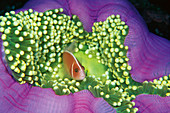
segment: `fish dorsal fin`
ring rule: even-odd
[[[73,41],[73,43],[72,41],[70,45],[66,47],[64,51],[68,51],[72,53],[76,52],[75,51],[75,47],[76,49],[77,45],[76,41]]]

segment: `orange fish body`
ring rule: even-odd
[[[64,67],[65,67],[67,71],[73,79],[78,80],[83,80],[85,77],[84,67],[82,66],[81,65],[79,62],[71,52],[67,51],[66,50],[63,54],[63,59]]]

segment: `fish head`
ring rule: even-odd
[[[63,60],[64,66],[66,70],[66,71],[73,79],[78,80],[83,80],[84,79],[86,74],[85,73],[84,68],[77,59],[71,52],[67,51],[66,50],[63,54]]]
[[[84,79],[86,75],[84,69],[85,68],[78,63],[74,62],[71,67],[70,73],[71,71],[71,77],[72,75],[73,79],[78,80],[83,80]]]

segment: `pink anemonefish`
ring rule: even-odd
[[[84,67],[82,66],[72,53],[68,51],[64,51],[63,55],[63,59],[64,67],[65,67],[67,71],[73,79],[78,80],[83,80],[85,77]]]

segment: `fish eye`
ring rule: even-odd
[[[78,72],[78,68],[77,68],[73,71]]]

